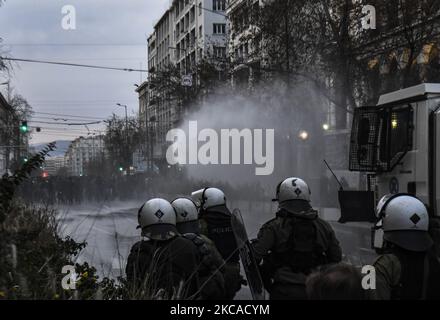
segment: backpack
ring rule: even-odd
[[[318,241],[317,228],[316,220],[298,218],[294,217],[288,218],[292,228],[288,241],[288,247],[287,251],[279,254],[283,265],[290,267],[291,271],[295,273],[303,273],[307,275],[316,267],[327,263],[326,255],[326,251]]]

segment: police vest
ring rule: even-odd
[[[219,206],[204,212],[200,219],[206,220],[207,228],[207,232],[206,236],[213,242],[224,260],[228,263],[239,263],[239,253],[238,253],[236,240],[232,229],[231,220],[231,215],[225,206]]]

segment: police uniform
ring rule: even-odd
[[[241,289],[242,278],[240,274],[239,255],[235,238],[232,230],[231,221],[232,214],[225,205],[219,205],[200,212],[200,221],[201,233],[211,240],[225,262],[224,270],[225,269],[224,277],[225,283],[225,300],[232,300],[237,292]]]
[[[440,299],[440,263],[436,255],[434,243],[429,233],[429,216],[427,208],[422,201],[413,195],[405,194],[389,194],[384,196],[379,200],[376,210],[377,217],[383,231],[383,253],[374,264],[376,276],[376,290],[372,290],[372,299],[390,300]]]
[[[187,233],[182,236],[194,243],[198,250],[198,259],[199,263],[197,268],[198,272],[199,286],[199,297],[203,300],[218,300],[225,299],[225,282],[224,278],[225,268],[225,263],[215,246],[206,236],[193,233]]]
[[[165,299],[170,299],[175,296],[182,281],[184,284],[180,299],[188,298],[197,292],[199,284],[198,275],[193,273],[197,270],[198,264],[197,258],[198,252],[192,241],[180,236],[176,236],[173,238],[165,241],[147,240],[140,241],[133,245],[129,255],[126,267],[127,280],[131,285],[144,291],[147,297],[152,297],[161,289],[165,290]]]
[[[408,300],[431,299],[440,299],[440,264],[434,254],[425,252],[414,252],[402,249],[395,246],[391,251],[378,257],[374,264],[376,277],[376,289],[371,291],[373,299],[382,300]]]
[[[151,299],[159,298],[164,299],[191,299],[197,294],[199,284],[197,271],[198,263],[198,250],[192,241],[181,236],[176,227],[176,217],[174,208],[166,199],[156,198],[148,201],[139,209],[138,214],[139,227],[142,236],[148,239],[140,241],[133,245],[128,258],[126,268],[127,280],[133,292],[140,292],[143,297]]]
[[[263,280],[266,288],[270,293],[270,298],[275,300],[282,299],[306,299],[305,284],[306,277],[314,268],[327,263],[337,263],[341,261],[342,255],[341,248],[333,230],[329,224],[317,216],[317,212],[309,206],[308,210],[297,214],[282,208],[277,212],[277,216],[262,226],[257,237],[253,242],[254,253],[258,262],[264,260],[261,268]]]

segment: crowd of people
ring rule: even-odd
[[[374,264],[375,272],[374,284],[365,286],[362,275],[357,267],[342,263],[342,251],[337,238],[330,224],[319,218],[318,213],[311,205],[310,190],[306,182],[299,178],[291,177],[278,184],[274,201],[278,201],[278,210],[275,217],[262,226],[256,239],[252,240],[253,258],[258,267],[265,289],[272,300],[325,299],[360,300],[371,299],[440,299],[440,262],[434,251],[434,243],[429,233],[429,216],[426,206],[414,196],[403,194],[390,195],[381,199],[377,208],[377,235],[382,235],[381,253]],[[127,279],[133,287],[149,294],[151,298],[170,299],[233,299],[246,280],[241,277],[239,249],[234,233],[233,216],[228,208],[225,193],[217,188],[208,187],[192,193],[191,197],[178,198],[170,202],[161,198],[155,198],[148,201],[139,209],[138,216],[139,229],[143,238],[132,247],[127,261],[126,270]]]
[[[117,175],[112,177],[92,176],[50,176],[46,177],[36,176],[23,182],[20,186],[18,194],[25,201],[31,203],[73,205],[80,204],[86,202],[98,202],[136,200],[143,199],[150,194],[183,194],[188,188],[202,184],[207,184],[207,181],[192,179],[180,176],[164,178],[158,175],[153,176],[144,174],[137,174],[133,175]],[[216,185],[219,185],[226,193],[239,195],[240,200],[252,200],[258,198],[263,198],[267,196],[262,188],[260,184],[256,184],[244,183],[235,187],[228,183],[217,182]],[[238,190],[248,190],[244,193],[239,193]]]

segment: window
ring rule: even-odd
[[[225,34],[226,32],[226,24],[213,24],[213,34]]]
[[[190,11],[190,21],[192,24],[195,20],[195,7],[193,6]]]
[[[199,26],[199,38],[202,38],[203,36],[203,30],[202,26]]]
[[[220,47],[214,46],[213,49],[214,53],[214,57],[217,58],[222,58],[226,57],[226,47]]]
[[[226,9],[226,0],[213,0],[213,11],[225,11]]]
[[[203,10],[201,1],[198,6],[199,8],[199,15],[202,15],[202,10]]]

